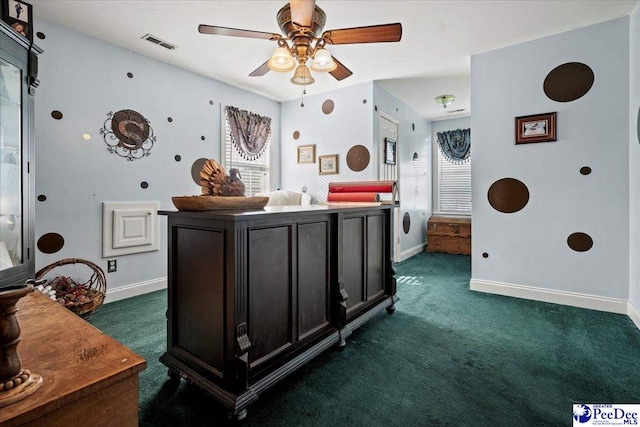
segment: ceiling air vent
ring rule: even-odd
[[[448,109],[447,113],[456,113],[465,111],[464,107],[463,109],[449,110]]]
[[[150,34],[147,34],[142,37],[142,39],[163,47],[170,50],[176,49],[177,46],[162,40]]]

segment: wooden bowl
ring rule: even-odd
[[[203,196],[175,196],[171,198],[174,205],[178,210],[191,211],[229,210],[254,210],[261,209],[269,202],[269,197],[239,197]]]

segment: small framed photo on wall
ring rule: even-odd
[[[315,144],[310,145],[297,146],[297,164],[306,163],[315,163],[316,159],[315,150]]]
[[[22,1],[16,0],[0,0],[2,3],[2,20],[8,24],[18,33],[25,37],[30,41],[33,42],[33,22],[32,5]]]
[[[385,164],[394,165],[396,164],[396,141],[390,138],[385,138]]]
[[[516,144],[557,141],[556,130],[557,111],[556,112],[548,113],[526,116],[516,117],[515,122],[515,130]]]
[[[319,174],[322,175],[334,174],[338,174],[338,154],[328,155],[318,156],[319,162]]]

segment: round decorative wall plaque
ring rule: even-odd
[[[570,62],[559,66],[550,71],[545,80],[543,85],[543,89],[546,95],[551,99],[558,102],[569,102],[577,100],[589,92],[594,82],[595,77],[593,71],[588,65],[577,62]]]
[[[488,190],[488,199],[491,206],[498,211],[505,213],[514,213],[524,208],[529,200],[529,192],[527,186],[522,182],[513,178],[503,178],[493,183]]]
[[[109,152],[114,153],[131,161],[150,155],[150,151],[156,139],[150,126],[148,120],[139,113],[133,110],[121,110],[114,113],[110,111],[103,127],[100,132],[104,137],[105,142],[108,146]]]
[[[347,157],[347,164],[350,169],[357,172],[364,170],[368,165],[370,161],[370,155],[369,151],[365,146],[361,145],[355,145],[348,150]]]

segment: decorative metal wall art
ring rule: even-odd
[[[150,151],[156,139],[150,126],[150,122],[139,113],[133,110],[122,110],[115,112],[109,112],[103,127],[100,132],[108,146],[109,152],[114,153],[131,161],[145,157],[150,155]]]

